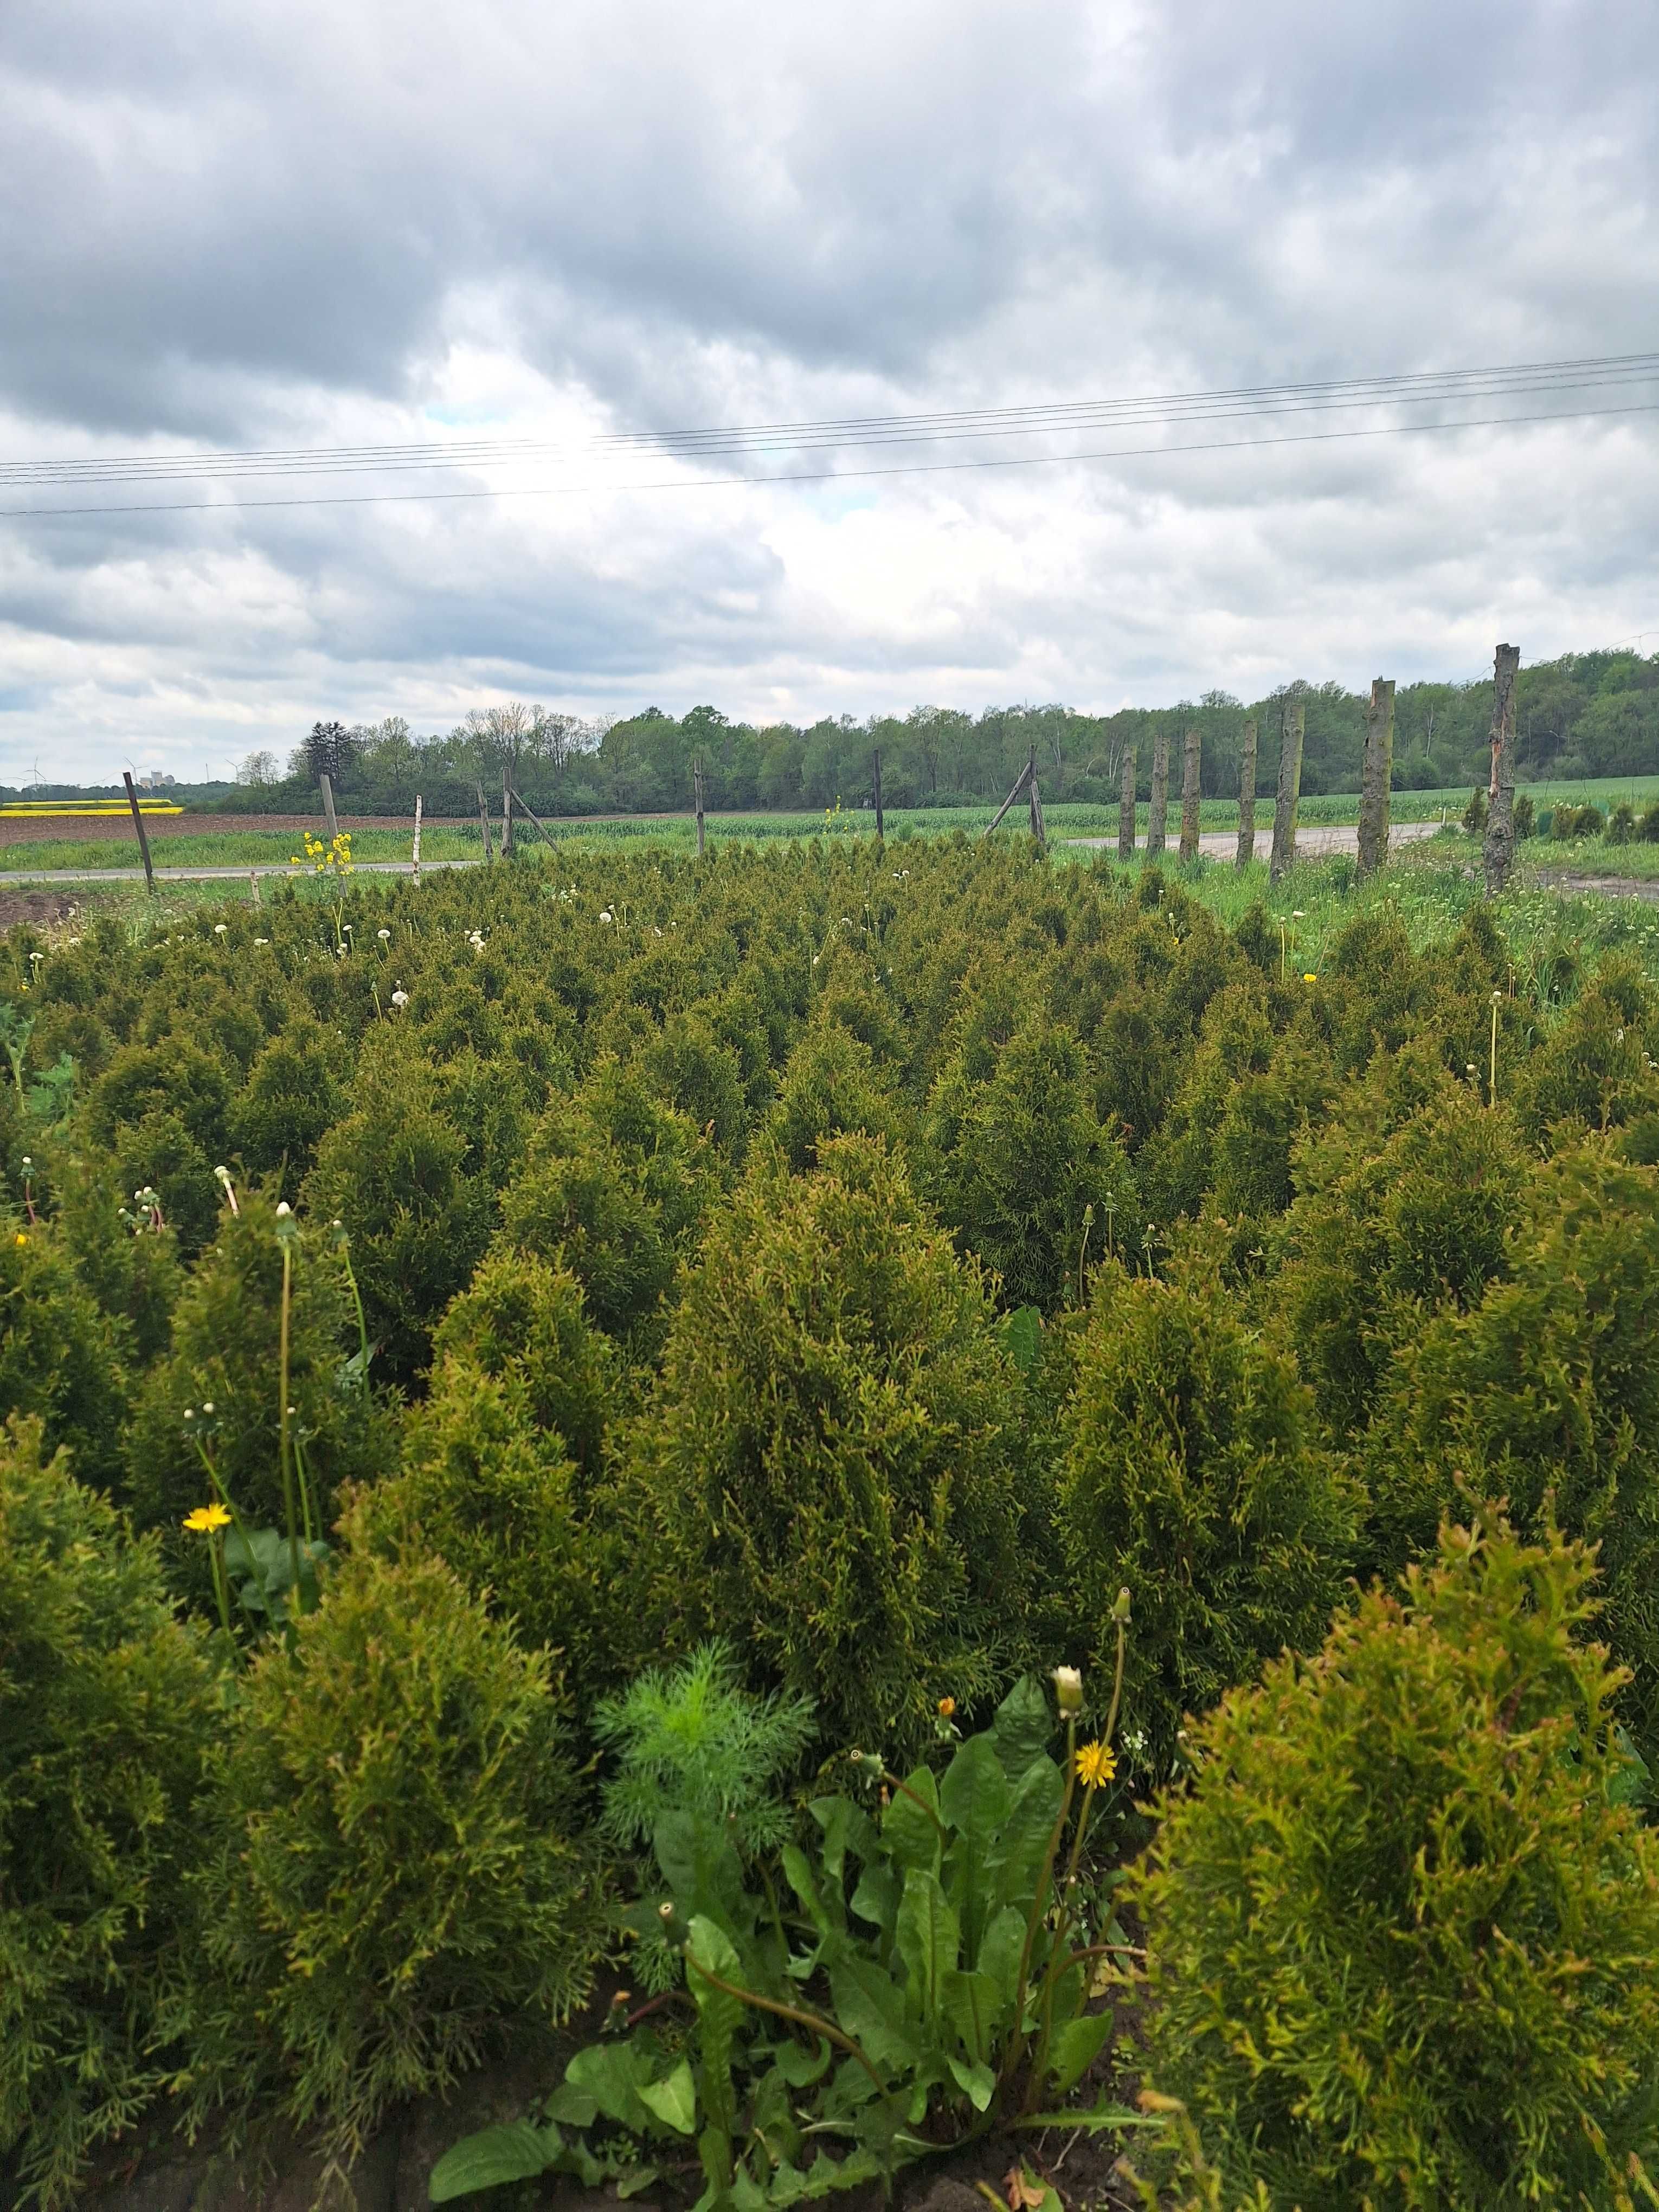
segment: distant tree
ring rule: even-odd
[[[278,765],[276,755],[269,750],[257,750],[246,757],[236,769],[235,779],[238,783],[257,788],[269,787],[278,781]]]
[[[349,765],[355,750],[352,737],[342,723],[333,720],[314,724],[303,749],[306,771],[313,781],[326,774],[333,782],[340,782]]]

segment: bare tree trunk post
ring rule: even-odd
[[[705,836],[703,773],[701,757],[694,758],[692,765],[697,855],[701,860],[705,854]]]
[[[1239,818],[1235,865],[1239,870],[1249,866],[1254,859],[1258,726],[1255,718],[1249,718],[1243,726],[1239,785]]]
[[[493,858],[489,823],[482,783],[478,782],[475,787],[477,790],[480,816],[483,860],[488,864]]]
[[[1514,769],[1515,691],[1520,656],[1518,647],[1501,643],[1496,649],[1488,817],[1483,857],[1486,896],[1495,897],[1503,888],[1514,859]]]
[[[876,832],[878,842],[884,842],[884,830],[881,757],[879,748],[873,752],[873,794],[876,819]]]
[[[1358,872],[1361,879],[1376,872],[1387,863],[1389,844],[1395,682],[1380,678],[1373,680],[1366,713],[1358,839]]]
[[[124,772],[124,781],[135,827],[149,892],[153,895],[156,887],[150,851],[142,812],[130,772]]]
[[[1118,834],[1117,857],[1121,864],[1133,860],[1135,847],[1135,831],[1137,751],[1134,746],[1126,746],[1122,761]]]
[[[502,772],[502,799],[503,803],[501,849],[503,858],[509,857],[513,851],[512,789],[507,769],[504,766]]]
[[[1201,732],[1195,725],[1185,732],[1179,861],[1184,866],[1195,862],[1199,855],[1200,805]]]
[[[1281,754],[1275,806],[1270,865],[1270,882],[1276,885],[1296,860],[1296,824],[1305,726],[1305,702],[1299,696],[1284,702]]]
[[[1033,749],[1029,757],[1027,777],[1030,833],[1040,850],[1046,851],[1046,836]]]
[[[1150,794],[1148,835],[1145,851],[1149,858],[1163,854],[1166,844],[1170,743],[1168,732],[1161,729],[1155,734]]]
[[[325,771],[319,775],[319,787],[323,803],[325,821],[331,842],[337,837],[338,829],[331,777]]]
[[[420,852],[422,805],[422,794],[416,795],[411,864],[412,879],[417,886],[420,879]]]
[[[250,868],[251,903],[257,905],[261,904],[261,895],[258,875],[256,868]]]

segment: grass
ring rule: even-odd
[[[295,831],[250,829],[192,833],[186,830],[156,834],[151,842],[156,868],[215,866],[285,869],[297,845]],[[0,872],[88,877],[140,865],[135,841],[113,837],[96,840],[40,840],[0,847]],[[740,837],[754,841],[873,835],[873,811],[858,808],[708,815],[705,828],[711,842]],[[549,823],[556,842],[592,845],[652,843],[687,850],[695,842],[695,824],[690,814]],[[1623,798],[1638,811],[1659,797],[1659,776],[1524,785],[1540,810],[1562,799],[1606,808]],[[886,829],[894,839],[981,830],[997,811],[989,803],[888,810]],[[1119,813],[1115,804],[1058,802],[1044,806],[1046,822],[1054,839],[1116,836]],[[1392,793],[1391,813],[1394,822],[1457,821],[1470,795],[1462,788]],[[431,825],[422,834],[422,859],[434,861],[477,858],[480,832],[470,824]],[[407,830],[365,829],[351,832],[354,854],[362,862],[407,862],[411,838]],[[1358,817],[1356,793],[1304,795],[1298,806],[1298,823],[1310,828],[1352,824]],[[1200,829],[1208,833],[1237,829],[1237,800],[1212,797],[1200,804]],[[1655,865],[1632,861],[1632,847],[1596,854],[1602,872],[1643,876],[1655,872]],[[1273,801],[1262,797],[1255,807],[1258,837],[1270,831]],[[519,837],[528,851],[541,843],[533,828],[520,822]],[[1179,796],[1172,794],[1170,813],[1170,838],[1179,834]],[[1025,821],[1023,800],[1007,817],[1016,829]],[[1137,809],[1138,827],[1144,835],[1149,811],[1144,802]]]

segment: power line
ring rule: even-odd
[[[686,477],[648,482],[484,488],[466,490],[369,493],[231,501],[199,501],[43,508],[0,508],[0,519],[50,520],[130,514],[208,512],[232,517],[255,509],[325,507],[348,505],[447,502],[520,496],[576,496],[647,491],[703,489],[773,483],[856,481],[893,477],[1069,464],[1082,461],[1163,458],[1170,455],[1237,451],[1262,447],[1450,432],[1480,428],[1612,418],[1659,412],[1659,402],[1617,407],[1490,416],[1449,423],[1412,423],[1158,447],[1121,447],[1069,453],[987,457],[838,470],[798,471],[718,477]]]
[[[194,481],[463,469],[579,453],[609,459],[658,455],[695,461],[799,452],[1131,428],[1156,429],[1244,416],[1261,419],[1387,405],[1419,407],[1577,391],[1624,388],[1659,380],[1659,352],[1474,369],[1433,371],[1110,400],[1041,403],[1015,407],[654,432],[615,433],[575,448],[541,440],[471,440],[418,445],[270,449],[0,464],[0,487],[38,490],[104,483]],[[12,513],[114,510],[8,510]]]

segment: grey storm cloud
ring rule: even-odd
[[[1659,12],[1595,0],[1443,0],[1359,10],[1309,1],[1030,6],[1016,0],[784,9],[602,0],[438,8],[419,1],[14,0],[0,15],[0,459],[530,434],[847,416],[1632,351],[1651,344]],[[1599,642],[1649,613],[1655,441],[1640,420],[1521,434],[796,488],[0,521],[0,780],[37,755],[94,774],[114,743],[222,762],[333,710],[436,721],[501,689],[613,707],[706,696],[758,713],[906,704],[922,690],[970,705],[1036,689],[1088,703],[1298,672],[1358,677],[1384,647],[1410,672],[1472,673],[1507,611],[1534,622],[1539,651]],[[238,494],[345,493],[347,478]]]

